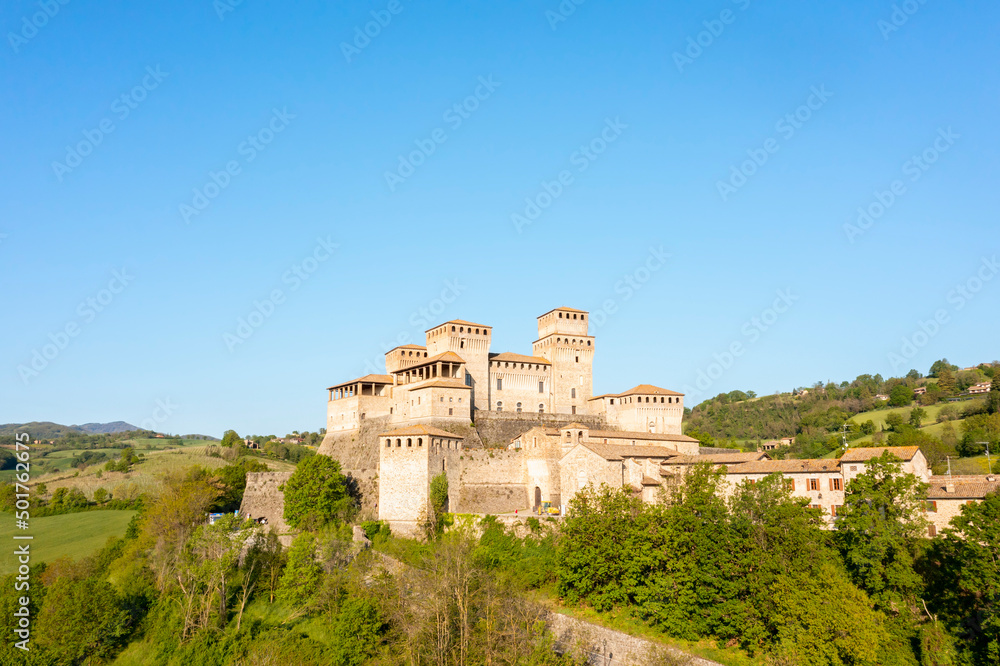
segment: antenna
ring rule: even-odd
[[[950,479],[952,475],[950,463],[950,456],[947,456],[948,470],[948,475]]]

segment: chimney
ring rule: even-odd
[[[945,487],[945,491],[948,493],[955,493],[955,486],[953,482],[948,482]]]

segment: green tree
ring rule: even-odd
[[[213,509],[224,512],[232,512],[240,507],[246,486],[246,478],[248,473],[265,472],[269,470],[267,465],[253,458],[247,457],[241,457],[235,464],[229,465],[215,471],[222,485],[222,492]]]
[[[333,629],[333,640],[335,647],[335,663],[341,666],[361,666],[374,656],[382,640],[382,636],[386,629],[386,624],[381,618],[378,608],[371,600],[364,598],[350,598],[342,605]]]
[[[914,557],[918,541],[926,531],[927,520],[922,515],[927,486],[912,474],[902,472],[900,460],[887,451],[879,457],[868,461],[865,471],[850,481],[845,491],[845,505],[839,513],[835,538],[852,580],[872,597],[880,609],[892,615],[898,614],[914,604],[922,585],[921,579],[914,569]]]
[[[54,658],[56,663],[71,664],[83,663],[85,659],[102,660],[112,656],[124,646],[127,637],[131,630],[131,615],[122,605],[112,586],[107,582],[91,577],[76,581],[70,577],[61,577],[45,588],[45,597],[37,622],[37,640],[48,656]]]
[[[927,413],[924,409],[917,407],[910,411],[908,422],[915,428],[919,428],[926,417],[927,417]]]
[[[221,446],[231,448],[237,448],[243,444],[243,440],[235,430],[226,430],[221,441]]]
[[[296,537],[289,550],[286,565],[278,586],[278,599],[285,603],[298,609],[308,606],[319,588],[322,574],[322,568],[316,561],[316,537],[308,532],[303,532]]]
[[[957,387],[957,382],[951,368],[945,367],[940,370],[938,374],[938,386],[944,396],[949,396],[955,394]]]
[[[904,419],[899,413],[893,412],[887,415],[885,419],[887,426],[892,430],[898,430],[904,423]]]
[[[904,385],[901,384],[896,386],[891,390],[888,404],[893,407],[901,407],[908,406],[913,401],[914,393],[912,389]]]
[[[104,487],[99,487],[93,491],[93,500],[98,504],[102,504],[108,499],[109,495],[108,491]]]
[[[352,501],[347,491],[346,478],[342,473],[339,462],[325,455],[315,455],[303,460],[282,488],[284,495],[284,518],[293,528],[316,529],[330,522],[336,523],[348,518],[352,507]]]
[[[995,373],[992,379],[990,392],[988,393],[986,402],[987,412],[991,414],[995,414],[1000,413],[1000,373]]]
[[[434,534],[440,534],[445,525],[446,514],[448,507],[448,480],[445,473],[441,473],[433,478],[430,484],[430,491],[429,495],[431,514],[428,523],[431,529]]]
[[[931,377],[940,377],[940,375],[943,370],[947,370],[951,371],[958,370],[958,366],[950,364],[946,358],[943,358],[933,363],[930,368],[929,375]]]

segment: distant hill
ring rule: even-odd
[[[23,432],[27,432],[33,439],[52,439],[62,437],[71,432],[78,433],[84,433],[87,432],[75,426],[68,426],[50,422],[31,422],[20,424],[16,423],[0,424],[0,436],[13,435]]]
[[[12,436],[18,433],[27,432],[32,439],[54,439],[63,437],[70,433],[85,434],[108,434],[138,430],[138,428],[122,421],[108,423],[89,423],[81,425],[73,425],[69,426],[50,422],[40,422],[0,424],[0,436]]]
[[[138,430],[139,428],[123,421],[117,421],[108,423],[88,423],[80,425],[69,426],[83,431],[94,434],[103,434],[125,432]]]

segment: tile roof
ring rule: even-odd
[[[650,395],[673,396],[684,396],[685,394],[647,384],[641,384],[624,392],[615,394],[611,393],[598,395],[588,399],[593,400],[608,397],[622,397],[636,395]]]
[[[566,311],[578,313],[588,314],[588,311],[567,307],[558,307],[544,313],[537,318],[543,317],[553,312],[560,311]]]
[[[467,363],[459,355],[451,351],[447,351],[428,358],[422,358],[414,364],[398,370],[394,371],[394,374],[404,373],[420,367],[442,361],[444,362],[463,363]]]
[[[433,330],[445,325],[449,324],[453,324],[465,326],[469,326],[490,329],[493,327],[468,321],[456,319],[443,322],[426,330],[429,331]]]
[[[370,383],[393,384],[394,379],[392,375],[386,375],[370,374],[359,378],[339,383],[328,388],[327,390],[332,390],[332,389],[359,383]]]
[[[658,486],[663,484],[661,482],[646,475],[643,475],[641,482],[641,485],[646,486]]]
[[[663,433],[652,433],[619,431],[590,430],[588,434],[590,438],[624,439],[647,440],[661,441],[684,442],[690,443],[699,441],[686,435]]]
[[[391,349],[386,353],[390,353],[398,349],[415,349],[422,350],[426,351],[426,346],[417,345],[413,344],[408,344],[404,345],[400,345]]]
[[[538,364],[551,365],[549,361],[543,357],[522,355],[520,354],[509,352],[502,352],[504,353],[490,354],[489,361],[504,361],[530,363]]]
[[[467,385],[461,380],[453,378],[435,378],[415,386],[411,385],[409,391],[422,390],[428,388],[458,388],[471,390],[471,387]]]
[[[413,425],[383,433],[379,436],[392,437],[397,437],[415,435],[422,435],[455,439],[464,439],[462,436],[454,434],[438,428],[422,425]]]
[[[600,444],[592,442],[582,442],[580,445],[607,460],[621,460],[627,458],[668,458],[678,456],[677,451],[671,448],[654,446],[625,446],[606,444]]]
[[[727,474],[764,474],[781,473],[785,474],[800,473],[812,473],[829,472],[836,473],[840,471],[839,461],[835,459],[802,459],[800,460],[763,460],[747,462],[727,466]]]
[[[746,453],[734,450],[732,453],[711,454],[703,455],[676,455],[665,463],[669,465],[689,465],[705,463],[732,465],[770,459],[766,453],[758,452]]]
[[[994,475],[987,475],[977,476],[968,475],[960,477],[931,476],[927,495],[928,499],[983,499],[988,493],[1000,491],[1000,476]],[[947,492],[948,485],[953,485],[955,492]]]
[[[912,460],[919,451],[919,446],[909,446],[907,447],[866,447],[850,448],[841,456],[840,460],[846,462],[864,462],[874,458],[880,457],[883,453],[887,451],[904,461]]]

